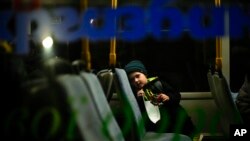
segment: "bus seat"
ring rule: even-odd
[[[83,60],[74,60],[71,65],[72,65],[73,73],[78,74],[82,71],[84,71],[86,67],[86,62]]]
[[[105,91],[105,95],[109,104],[109,105],[122,132],[125,139],[126,140],[137,140],[135,139],[134,138],[134,132],[132,127],[128,127],[129,124],[126,123],[132,120],[128,119],[126,115],[129,115],[128,110],[126,110],[126,106],[123,106],[122,100],[121,99],[117,94],[117,90],[114,83],[114,75],[115,77],[114,69],[102,69],[104,70],[100,70],[96,75],[100,82],[104,91]]]
[[[215,83],[213,77],[213,75],[211,71],[210,70],[207,74],[208,83],[210,88],[211,93],[214,98],[214,100],[217,106],[220,106],[219,102],[219,98],[218,100],[215,90],[216,92]]]
[[[215,90],[214,94],[215,98],[217,101],[218,107],[222,114],[222,129],[226,137],[229,137],[229,128],[231,124],[241,124],[242,122],[242,120],[231,93],[231,91],[226,80],[223,75],[224,74],[219,74],[216,72],[215,72],[212,77],[214,84]]]
[[[140,111],[139,106],[134,95],[129,83],[129,81],[126,73],[123,69],[115,68],[115,79],[116,83],[115,83],[118,88],[119,92],[118,93],[121,97],[122,98],[124,103],[127,108],[127,110],[129,110],[133,113],[129,116],[134,116],[130,119],[134,120],[135,124],[135,128],[137,135],[136,133],[138,139],[136,140],[145,141],[143,140],[162,141],[178,140],[183,141],[191,141],[191,140],[188,136],[180,134],[172,133],[164,133],[146,132],[146,131],[145,127],[142,121],[142,116]]]
[[[11,137],[20,140],[46,140],[50,141],[57,140],[80,140],[80,132],[76,126],[68,126],[74,124],[75,125],[72,119],[73,111],[71,110],[69,105],[67,102],[67,96],[65,92],[61,86],[57,85],[57,83],[51,81],[45,77],[42,78],[34,79],[23,82],[22,87],[22,92],[18,93],[22,95],[22,99],[18,99],[23,103],[19,108],[20,115],[16,115],[15,126],[19,130],[16,135],[12,132]],[[23,126],[16,126],[19,121]],[[68,132],[72,130],[73,132]]]
[[[48,78],[50,78],[54,79],[57,75],[66,74],[71,74],[73,73],[71,63],[68,61],[62,58],[56,57],[54,57],[49,59],[44,62],[43,67],[45,73]]]
[[[81,76],[71,75],[66,75],[58,77],[57,81],[64,87],[67,94],[72,109],[75,113],[77,124],[79,126],[83,140],[90,141],[100,141],[98,140],[107,141],[111,140],[118,141],[123,141],[122,136],[119,136],[119,129],[116,125],[108,108],[107,103],[103,103],[106,99],[102,91],[100,88],[99,83],[97,83],[95,78],[91,75],[82,74]],[[103,107],[102,111],[98,110],[99,106]]]
[[[114,74],[111,69],[104,69],[100,71],[96,74],[101,84],[106,96],[107,100],[110,101],[112,97],[115,90],[114,89],[114,83],[113,78],[114,80]]]
[[[94,73],[81,72],[80,75],[82,78],[90,93],[89,94],[91,95],[92,101],[96,106],[96,109],[98,113],[99,117],[101,117],[101,118],[103,125],[103,126],[107,126],[107,131],[110,136],[110,140],[119,141],[123,141],[124,139],[122,132],[115,118],[107,100],[105,96],[104,92],[100,83],[96,75],[92,74]]]

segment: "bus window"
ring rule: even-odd
[[[118,67],[123,67],[128,62],[133,59],[139,59],[143,61],[152,75],[158,75],[170,83],[182,92],[205,92],[210,91],[208,85],[206,74],[210,66],[214,66],[215,60],[215,39],[199,40],[193,39],[188,31],[183,31],[182,35],[176,39],[169,39],[165,38],[161,39],[157,39],[152,36],[148,36],[138,41],[130,42],[122,40],[117,40],[117,59]],[[108,66],[108,55],[110,43],[108,42],[92,42],[90,45],[92,57],[93,68],[100,69],[104,67]],[[205,7],[207,5],[214,5],[214,1],[200,3],[193,1],[189,3],[177,1],[174,1],[168,4],[166,2],[166,7],[169,6],[177,8],[183,15],[188,13],[194,4],[198,4]],[[130,0],[132,1],[119,1],[118,5],[121,6],[130,4],[134,3],[141,7],[145,8],[149,8],[152,1]],[[169,23],[164,21],[163,26],[167,28]],[[118,21],[119,26],[123,26],[122,21]],[[204,24],[208,22],[204,17]]]
[[[244,79],[247,69],[250,65],[250,44],[248,41],[250,38],[249,34],[250,33],[246,34],[245,35],[242,39],[236,40],[231,40],[230,51],[230,86],[232,91],[234,92],[238,92],[244,81]]]

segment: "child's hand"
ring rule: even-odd
[[[161,93],[159,94],[158,94],[157,98],[158,102],[164,102],[169,100],[169,96],[165,95],[167,94]]]

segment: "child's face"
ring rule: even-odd
[[[129,82],[130,80],[131,85],[139,90],[143,88],[143,86],[147,83],[147,79],[146,75],[140,72],[134,72],[130,73],[128,77],[129,77]]]

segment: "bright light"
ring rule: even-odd
[[[91,19],[90,22],[90,24],[93,24],[94,23],[94,19]]]
[[[53,39],[49,36],[45,38],[42,42],[44,48],[51,48],[53,44]]]

